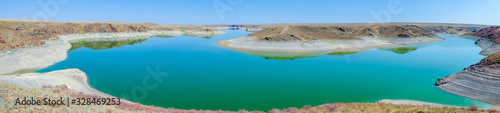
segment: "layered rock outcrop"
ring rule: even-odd
[[[494,106],[500,106],[500,52],[495,54],[491,55],[486,58],[482,60],[478,63],[470,66],[471,67],[466,68],[462,71],[448,76],[440,79],[434,84],[439,88],[447,92],[472,99],[477,100],[488,103]]]

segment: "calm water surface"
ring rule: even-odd
[[[483,103],[464,98],[443,91],[433,86],[437,79],[460,71],[464,68],[481,60],[484,56],[478,54],[481,49],[474,45],[474,41],[450,36],[441,36],[447,41],[397,48],[383,48],[354,53],[334,53],[304,58],[292,58],[288,59],[256,56],[216,46],[215,41],[237,38],[248,34],[251,32],[237,31],[227,31],[227,33],[207,39],[198,37],[181,36],[170,38],[153,37],[147,40],[117,42],[89,43],[80,42],[79,47],[69,51],[67,59],[39,72],[46,72],[63,69],[78,68],[88,75],[90,86],[108,94],[143,104],[172,108],[186,109],[233,110],[245,109],[250,110],[262,110],[266,111],[274,108],[301,107],[305,105],[310,105],[314,106],[326,103],[341,102],[373,102],[383,99],[406,99],[462,106],[476,105],[485,107]],[[169,73],[160,82],[150,77],[148,67],[154,71]],[[148,81],[144,83],[144,79],[149,77]]]

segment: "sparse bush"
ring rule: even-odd
[[[324,105],[328,111],[333,112],[338,108],[341,107],[337,104],[327,104],[325,105]]]
[[[253,113],[263,113],[265,112],[257,111],[253,111]]]
[[[241,109],[236,113],[249,113],[249,112],[243,109]]]
[[[293,107],[289,107],[289,108],[285,110],[285,112],[290,113],[299,113],[299,110],[297,108]]]
[[[500,111],[492,109],[488,109],[490,110],[486,110],[487,112],[492,113],[496,113],[500,112]]]
[[[471,111],[478,111],[479,108],[476,106],[471,106],[466,110]]]
[[[282,111],[278,109],[273,109],[268,112],[270,113],[282,113]]]
[[[306,105],[304,106],[300,109],[304,109],[307,110],[311,108],[311,106],[310,105]]]

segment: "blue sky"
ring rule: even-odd
[[[462,23],[479,24],[500,25],[500,6],[500,0],[342,0],[236,0],[139,0],[135,1],[123,0],[11,0],[2,0],[0,3],[0,18],[15,19],[44,19],[56,21],[111,21],[134,22],[148,22],[174,24],[236,24],[259,23],[362,23],[385,22],[420,22],[443,23]]]

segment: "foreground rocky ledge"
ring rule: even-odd
[[[70,89],[88,94],[93,94],[100,95],[106,97],[113,97],[98,91],[90,87],[87,80],[88,80],[86,74],[80,70],[78,69],[65,69],[67,70],[51,71],[53,72],[43,73],[32,73],[17,75],[4,75],[0,76],[0,81],[1,81],[14,84],[21,86],[28,87],[37,87],[52,86],[63,85],[63,84]]]
[[[462,71],[448,76],[440,79],[434,84],[439,88],[447,92],[472,99],[481,101],[492,105],[496,109],[500,109],[500,52],[495,54],[491,55],[486,58],[482,60],[478,63],[470,66],[471,67],[466,68]]]

